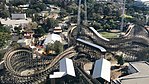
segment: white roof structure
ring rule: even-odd
[[[98,49],[102,51],[100,52],[106,52],[106,49],[101,46],[100,46],[96,44],[94,44],[92,43],[79,38],[76,40],[85,44],[89,45]]]
[[[64,76],[65,72],[54,72],[54,74],[49,76],[49,78],[60,78]]]
[[[29,6],[29,4],[25,4],[27,5],[19,5],[19,7],[26,8],[30,7]]]
[[[53,42],[58,41],[62,42],[62,39],[60,35],[56,34],[50,34],[50,32],[47,36],[47,37],[44,42],[44,45],[47,45],[49,43],[55,43]]]
[[[100,59],[95,62],[95,67],[94,68],[92,77],[95,78],[102,78],[107,81],[110,82],[110,76],[111,70],[110,72],[111,67],[111,63],[105,59],[103,58]]]
[[[60,27],[55,27],[53,32],[56,33],[61,33],[62,32],[62,28],[59,26]]]
[[[67,58],[62,58],[64,59],[60,60],[60,72],[54,72],[54,74],[49,76],[51,77],[49,78],[60,78],[66,75],[74,76],[75,78],[76,74],[75,76],[75,72],[72,60]]]
[[[66,72],[65,75],[67,74],[73,76],[75,76],[75,73],[73,63],[71,59],[65,58],[61,60],[60,63],[60,71],[62,72]]]
[[[15,26],[19,26],[21,24],[27,24],[33,20],[30,19],[26,19],[28,20],[24,19],[14,20],[12,20],[8,18],[7,20],[3,19],[0,18],[1,24],[15,27]]]
[[[26,14],[11,14],[11,18],[14,19],[26,19]]]

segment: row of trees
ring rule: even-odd
[[[120,17],[122,13],[121,9],[119,8],[122,7],[118,4],[106,3],[98,3],[92,2],[93,3],[87,3],[87,7],[88,5],[87,10],[88,20],[90,21],[91,25],[92,26],[96,28],[97,30],[99,29],[103,29],[105,30],[110,29],[114,29],[119,28],[121,17]],[[67,13],[65,13],[65,14],[69,13],[67,14],[70,14],[74,15],[74,16],[71,21],[73,22],[77,22],[77,16],[76,17],[75,14],[76,16],[78,12],[78,7],[77,3],[73,3],[69,5],[68,5],[66,9],[65,7],[65,9]],[[84,19],[85,10],[83,9],[85,9],[83,3],[81,6],[81,19]],[[92,1],[90,0],[90,2]]]
[[[1,52],[4,50],[1,50],[2,48],[6,47],[7,43],[8,45],[8,40],[10,40],[11,36],[10,37],[10,32],[8,27],[3,27],[5,26],[1,25],[0,26],[0,61],[2,57],[3,59],[3,53],[5,52]]]
[[[126,0],[126,9],[125,14],[126,15],[122,16],[122,9],[123,5],[118,3],[96,3],[95,0],[87,0],[87,10],[88,20],[92,23],[91,26],[94,26],[97,30],[100,29],[106,30],[109,29],[119,29],[121,24],[121,18],[124,17],[125,17],[124,22],[125,22],[124,25],[125,27],[128,22],[133,22],[134,20],[132,19],[137,19],[142,21],[145,22],[145,15],[149,13],[149,11],[148,7],[144,4],[143,5],[143,2],[141,6],[135,4],[138,3],[142,3],[140,2],[136,2],[133,0]],[[67,8],[62,6],[65,4],[61,4],[62,9],[63,8],[61,12],[60,11],[60,15],[65,16],[70,15],[70,14],[75,16],[73,17],[72,17],[71,21],[73,22],[77,22],[77,18],[76,16],[78,12],[78,3],[76,2],[71,2],[67,4]],[[81,8],[81,19],[84,19],[84,6],[82,3]]]

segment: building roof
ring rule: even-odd
[[[49,78],[60,78],[66,75],[75,76],[76,76],[75,73],[75,72],[72,60],[67,58],[62,58],[64,59],[60,60],[59,64],[60,63],[59,71],[60,70],[59,72],[54,72],[54,74],[49,76],[51,77]]]
[[[96,44],[94,44],[90,42],[86,41],[82,39],[78,38],[77,41],[81,42],[88,45],[96,48],[100,50],[102,51],[100,52],[106,52],[106,49],[101,46],[100,46]]]
[[[60,71],[62,72],[66,72],[65,75],[68,75],[66,74],[73,76],[75,76],[75,73],[73,64],[72,60],[67,58],[63,58],[60,62]]]
[[[55,43],[53,42],[58,41],[62,42],[62,39],[60,35],[56,34],[50,34],[50,32],[47,36],[47,37],[44,42],[45,46],[46,45],[49,43]]]
[[[111,68],[111,63],[107,60],[103,58],[100,59],[95,62],[95,67],[94,68],[92,77],[95,78],[102,78],[107,81],[110,82],[110,76],[111,70],[110,72]]]
[[[29,6],[29,4],[24,4],[26,5],[19,5],[19,7],[26,8],[30,7]]]
[[[11,14],[11,18],[14,19],[26,19],[26,14]]]
[[[130,65],[134,67],[132,68],[136,68],[134,69],[139,71],[136,73],[131,74],[127,76],[125,76],[121,78],[120,77],[122,84],[148,84],[149,82],[148,78],[149,80],[149,64],[146,62],[132,62],[129,64],[132,64]]]
[[[62,28],[60,27],[55,27],[53,32],[56,33],[61,33],[62,32]]]
[[[19,20],[15,20],[7,19],[8,20],[2,19],[0,17],[1,24],[5,25],[14,26],[12,27],[19,26],[21,24],[27,24],[33,20],[30,19],[26,19],[28,20],[23,19]]]
[[[61,33],[63,31],[61,30],[55,30],[52,32],[57,33]]]
[[[63,28],[59,27],[56,27],[54,28],[55,30],[60,29],[61,30]]]

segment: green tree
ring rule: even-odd
[[[54,51],[54,44],[50,43],[49,42],[46,46],[45,52],[48,54],[49,54],[49,51]]]
[[[44,35],[46,33],[44,29],[42,27],[38,27],[35,31],[36,34]]]
[[[22,46],[15,41],[14,41],[10,44],[10,48],[11,47],[15,48],[13,49],[18,48]]]
[[[27,29],[32,29],[30,30],[34,29],[37,29],[38,24],[35,22],[29,22],[28,25]]]
[[[103,28],[101,24],[96,22],[94,22],[90,25],[96,29],[96,30],[101,29]]]
[[[0,16],[0,17],[5,18],[9,17],[10,16],[9,11],[5,10],[3,11],[1,11]]]
[[[96,13],[92,13],[94,14],[92,16],[95,21],[99,21],[101,19],[101,15]]]
[[[60,16],[61,18],[62,16],[62,18],[66,16],[68,16],[68,14],[65,9],[61,9],[60,14],[59,12]]]
[[[117,59],[118,64],[123,65],[124,64],[124,60],[122,56],[119,56]]]
[[[97,3],[95,4],[94,5],[94,13],[100,13],[102,15],[104,11],[104,7],[103,9],[104,5],[103,4]]]
[[[103,28],[105,31],[110,29],[112,27],[107,23],[105,24],[104,24]]]
[[[14,29],[18,36],[20,33],[21,28],[19,27],[14,27]]]
[[[33,18],[33,22],[34,21],[38,23],[39,23],[40,18],[38,17],[40,17],[36,12],[33,16],[32,20]]]
[[[10,29],[8,27],[4,27],[0,22],[0,32],[6,33],[10,33]]]
[[[54,44],[54,49],[56,53],[56,54],[60,54],[63,50],[63,44],[61,42],[57,41],[55,41]]]
[[[46,46],[46,53],[48,53],[51,49],[51,51],[55,51],[55,54],[60,54],[63,50],[63,44],[61,42],[57,41],[53,42],[55,43],[50,43],[47,45]]]
[[[88,3],[92,3],[92,4],[96,2],[96,0],[87,0]]]
[[[47,21],[47,26],[51,28],[56,27],[58,24],[58,20],[52,19],[53,18],[48,18]]]
[[[1,48],[5,46],[10,38],[11,37],[10,34],[9,30],[5,27],[1,26],[0,27],[0,46]]]
[[[30,9],[34,9],[38,12],[43,11],[46,9],[46,4],[42,3],[37,3],[30,5],[29,9],[30,7]]]
[[[15,6],[27,4],[29,1],[30,0],[11,0],[10,3],[11,4]]]
[[[68,13],[71,13],[75,15],[78,13],[78,5],[75,3],[68,5],[68,7],[66,9]]]
[[[76,15],[72,17],[71,18],[71,22],[76,23],[77,23],[77,16]]]
[[[149,61],[149,48],[145,48],[141,50],[136,54],[136,56],[138,61]]]
[[[25,11],[27,15],[27,17],[32,17],[35,12],[36,14],[36,10],[34,9],[29,9],[25,10]]]

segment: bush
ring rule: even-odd
[[[123,65],[124,64],[124,60],[122,56],[118,56],[117,60],[118,64]]]

